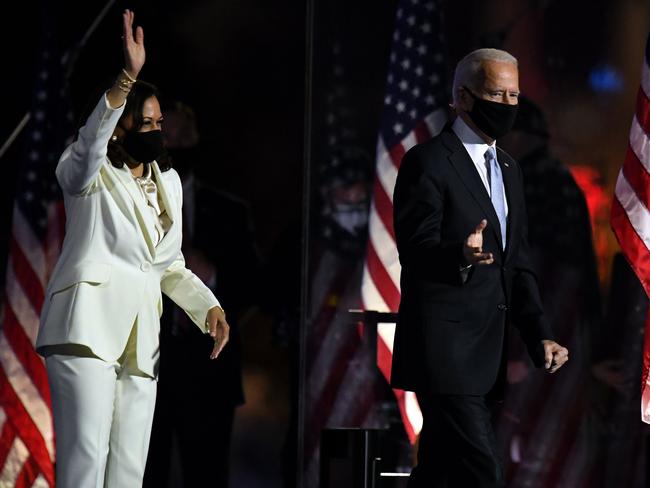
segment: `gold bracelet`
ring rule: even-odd
[[[127,94],[131,91],[130,87],[124,86],[122,84],[118,83],[115,86],[121,91]]]
[[[135,79],[127,72],[125,68],[122,68],[122,72],[128,79],[131,83],[135,83],[136,81],[136,79]]]
[[[123,77],[118,77],[118,81],[123,84],[129,86],[129,87],[133,85],[135,82]]]
[[[131,90],[133,83],[123,78],[118,78],[116,81],[116,85],[119,89],[125,93],[129,93]]]

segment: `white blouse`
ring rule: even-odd
[[[156,184],[152,177],[152,170],[150,164],[144,164],[144,174],[140,177],[134,177],[143,196],[147,202],[152,215],[156,231],[156,241],[154,244],[157,246],[171,226],[171,221],[164,207],[164,204],[157,190]]]

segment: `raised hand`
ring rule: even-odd
[[[482,249],[483,243],[483,231],[487,226],[487,220],[483,219],[477,226],[473,232],[469,235],[464,244],[463,252],[467,265],[488,265],[494,263],[494,258],[492,253],[484,253]]]
[[[122,34],[125,69],[134,80],[137,77],[145,61],[144,33],[142,27],[138,26],[135,30],[134,36],[133,27],[134,15],[133,11],[127,9],[123,13],[123,36]]]

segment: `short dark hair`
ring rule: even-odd
[[[138,80],[133,85],[130,92],[127,97],[124,110],[118,122],[119,126],[127,117],[132,116],[133,124],[129,131],[138,131],[144,123],[142,114],[145,101],[152,97],[156,97],[161,102],[161,95],[159,89],[154,85],[144,81]],[[118,168],[122,168],[129,157],[119,141],[110,140],[108,146],[107,154],[112,165]],[[166,153],[156,159],[161,171],[168,171],[172,166],[170,157]]]

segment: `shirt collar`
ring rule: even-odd
[[[496,149],[496,141],[494,141],[492,145],[489,145],[471,128],[467,124],[461,117],[456,117],[452,127],[453,132],[457,135],[468,153],[470,157],[475,164],[483,164],[485,161],[485,153],[490,146]]]
[[[150,181],[152,176],[152,171],[151,164],[145,163],[143,166],[143,173],[141,176],[137,176],[133,175],[133,178],[137,181],[141,183],[146,183]]]
[[[145,180],[150,180],[152,175],[152,171],[151,164],[145,164],[144,166],[142,178],[147,179]]]

